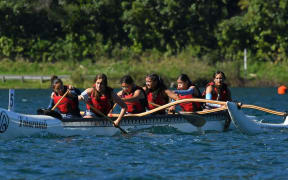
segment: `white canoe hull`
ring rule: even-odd
[[[277,124],[269,123],[263,123],[258,121],[252,117],[250,117],[244,114],[242,110],[238,108],[236,104],[231,102],[227,102],[228,111],[232,120],[233,124],[242,132],[246,134],[256,134],[271,131],[279,130],[288,129],[288,120],[287,116],[286,119],[284,123]]]
[[[56,118],[44,115],[29,115],[17,113],[0,108],[0,138],[5,138],[24,137],[38,135],[45,135],[50,134],[62,136],[90,135],[113,136],[121,131],[117,128],[113,127],[111,123],[101,118],[97,119],[68,119],[60,120]],[[187,133],[211,131],[223,131],[225,122],[229,117],[228,113],[222,113],[200,115],[206,119],[206,124],[201,127],[197,127],[191,124],[180,115],[153,116],[139,117],[126,117],[122,119],[120,126],[127,131],[131,131],[143,129],[160,126],[167,126],[172,127],[181,132]]]

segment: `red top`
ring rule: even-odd
[[[222,87],[219,93],[218,91],[218,87],[217,89],[214,82],[209,82],[211,83],[208,83],[206,87],[211,86],[212,86],[212,100],[225,101],[230,101],[232,100],[227,86],[224,82],[222,86]],[[205,91],[203,93],[205,96]]]
[[[92,95],[94,94],[93,92],[91,93],[89,103],[95,108],[102,112],[103,114],[107,115],[109,113],[113,106],[113,102],[111,98],[111,94],[113,90],[113,88],[108,95],[103,94],[103,95],[100,96],[98,100],[97,98]],[[91,109],[89,105],[86,105],[86,108],[91,111],[95,113],[96,115],[97,113],[92,110],[94,109]]]
[[[194,112],[200,110],[201,110],[201,103],[197,102],[190,102],[188,103],[181,103],[179,104],[182,109],[182,111],[190,112]],[[184,95],[180,95],[179,93],[178,97],[179,95],[179,99],[187,99],[194,98],[192,94]]]
[[[77,103],[70,98],[68,97],[64,97],[58,105],[57,108],[59,109],[60,113],[64,114],[77,112],[78,110]],[[55,105],[62,97],[63,96],[61,96],[56,93],[54,93],[53,96],[53,101]],[[66,90],[68,89],[66,88],[65,88]]]
[[[140,100],[136,100],[132,102],[125,102],[125,103],[127,106],[127,112],[130,113],[135,113],[133,114],[138,113],[145,112],[145,107],[146,105]],[[129,93],[122,94],[121,98],[128,98],[133,97],[134,94],[136,90],[140,89],[140,91],[141,89],[143,93],[144,91],[141,87],[137,86],[131,89],[133,90]]]

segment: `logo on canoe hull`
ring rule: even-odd
[[[0,114],[0,133],[4,133],[8,128],[9,124],[9,118],[5,111],[2,111]]]

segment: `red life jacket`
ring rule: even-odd
[[[216,87],[214,82],[211,82],[207,84],[206,89],[208,86],[212,86],[212,100],[227,101],[231,101],[231,98],[229,94],[227,85],[224,82],[223,84],[220,92],[218,92],[218,89]],[[204,95],[205,91],[204,91],[203,95],[206,96]]]
[[[146,96],[147,98],[148,103],[147,108],[150,110],[157,108],[157,107],[152,105],[151,103],[150,105],[150,102],[153,103],[160,105],[164,105],[168,103],[168,97],[164,95],[164,91],[162,94],[162,92],[158,92],[158,93],[155,99],[153,101],[153,92],[149,91]],[[164,114],[166,113],[165,110],[160,110],[162,111],[158,111],[153,114]]]
[[[111,98],[111,95],[112,91],[110,91],[109,95],[106,95],[104,94],[100,96],[99,100],[95,99],[97,98],[93,96],[93,92],[92,94],[91,92],[90,99],[88,102],[95,108],[102,112],[103,114],[107,115],[110,111],[113,106],[113,102]],[[95,113],[97,116],[98,114],[92,109],[91,109],[89,105],[86,105],[86,108],[91,111]]]
[[[189,112],[194,112],[202,109],[201,107],[201,103],[197,102],[192,102],[194,103],[190,102],[192,103],[181,103],[179,104],[182,109],[182,111]],[[178,95],[179,99],[186,99],[193,98],[193,95],[192,94],[184,95],[179,95],[181,94]]]
[[[158,93],[155,99],[153,101],[153,92],[148,92],[147,95],[148,106],[147,106],[149,110],[155,109],[157,107],[155,106],[154,106],[151,104],[148,103],[150,102],[160,105],[164,105],[168,103],[168,98],[162,95],[164,94],[159,92]]]
[[[74,101],[70,98],[66,96],[67,97],[64,97],[58,105],[57,107],[62,114],[73,113],[71,114],[75,113],[79,112],[79,111],[78,107],[77,102]],[[54,93],[53,96],[53,101],[55,105],[62,97],[63,96],[61,96],[56,93]],[[65,93],[67,90],[67,88],[68,87],[64,86],[64,90],[66,90]]]
[[[146,101],[146,96],[145,99],[141,100],[139,100],[132,102],[125,102],[125,103],[127,106],[127,112],[130,113],[135,113],[133,114],[138,113],[145,112],[146,103],[144,101]],[[130,93],[124,93],[123,95],[123,92],[121,98],[129,98],[133,96],[136,90],[140,89],[143,93],[145,95],[144,91],[141,87],[137,86],[133,88],[132,89]]]

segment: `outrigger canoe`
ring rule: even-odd
[[[286,115],[284,122],[282,123],[277,124],[273,123],[263,123],[259,121],[254,117],[245,115],[243,111],[239,108],[237,104],[232,102],[227,102],[227,105],[228,111],[232,120],[232,121],[238,129],[242,132],[246,134],[255,134],[272,131],[278,130],[277,131],[285,129],[288,129],[288,118]]]
[[[32,115],[22,114],[0,108],[0,138],[5,138],[24,137],[38,135],[45,135],[50,134],[62,136],[91,135],[113,136],[121,131],[112,125],[112,123],[103,118],[97,118],[85,119],[81,118],[75,119],[64,119],[60,120],[51,116],[43,115]],[[154,127],[162,126],[166,126],[174,128],[181,132],[187,133],[211,131],[223,131],[226,123],[231,121],[227,110],[218,112],[200,115],[190,115],[177,114],[173,115],[153,115],[140,117],[130,116],[125,116],[121,121],[120,126],[128,132]],[[201,125],[197,125],[197,116],[205,119],[206,123],[202,123]],[[195,120],[196,125],[193,125]]]

